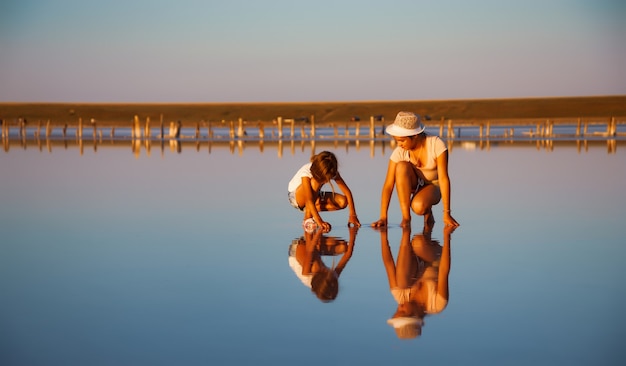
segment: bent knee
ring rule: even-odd
[[[417,200],[414,200],[411,204],[411,208],[415,213],[419,215],[423,215],[429,212],[432,206],[433,205],[426,204],[425,202]]]
[[[402,162],[397,162],[395,171],[397,176],[398,175],[403,176],[410,172],[413,172],[415,168],[410,164],[412,163],[402,161]]]
[[[335,198],[334,202],[337,209],[345,209],[347,206],[348,202],[346,197],[338,194],[338,195],[335,196]]]

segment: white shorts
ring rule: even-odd
[[[304,208],[299,206],[296,199],[295,194],[295,192],[288,192],[288,196],[289,202],[292,206],[293,207],[301,211],[303,211]]]

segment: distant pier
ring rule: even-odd
[[[164,120],[162,115],[157,123],[148,118],[142,119],[134,115],[126,124],[122,122],[112,123],[100,122],[93,118],[79,118],[63,123],[53,123],[49,120],[1,119],[2,141],[32,139],[122,139],[158,141],[175,139],[196,140],[265,140],[270,141],[289,140],[344,139],[358,139],[362,140],[388,138],[384,131],[385,127],[391,122],[380,116],[371,116],[366,120],[356,119],[317,123],[314,116],[296,119],[278,116],[271,121],[249,121],[242,117],[236,120],[198,121]],[[626,136],[626,116],[600,116],[596,117],[562,118],[493,119],[441,119],[437,121],[429,120],[424,121],[428,132],[449,140],[454,139],[551,138],[616,138]]]

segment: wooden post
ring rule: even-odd
[[[92,118],[91,120],[92,126],[92,136],[93,140],[96,140],[97,136],[97,127],[95,119]]]
[[[19,130],[18,135],[19,133],[20,138],[23,138],[24,134],[24,123],[22,119],[20,119],[22,118],[18,119],[18,126]]]
[[[486,137],[489,138],[490,136],[490,122],[488,119],[487,124],[486,133]]]
[[[46,138],[49,138],[51,134],[51,129],[50,120],[48,120],[46,126]]]
[[[278,134],[278,138],[282,140],[283,134],[282,128],[283,129],[282,123],[283,121],[281,116],[277,117],[277,122]]]
[[[240,138],[244,136],[243,120],[240,116],[238,119],[238,125],[237,136],[240,137]]]
[[[258,129],[259,127],[259,137],[262,141],[264,138],[265,133],[264,130],[264,126],[263,122],[259,122]]]
[[[310,132],[311,138],[315,138],[316,133],[315,124],[315,120],[314,115],[311,115],[310,120],[311,125],[310,128]]]
[[[198,122],[196,123],[195,138],[198,139],[200,138],[200,123]]]
[[[34,132],[35,138],[37,138],[38,139],[40,135],[41,129],[41,120],[38,120],[37,125],[37,127],[35,133]]]
[[[164,139],[164,127],[163,114],[160,114],[160,127],[161,139]]]
[[[78,123],[78,127],[76,133],[78,139],[82,139],[82,117],[79,117]]]
[[[141,130],[140,126],[139,119],[138,115],[136,115],[135,114],[132,129],[133,127],[133,138],[136,139],[140,139],[141,137]]]
[[[607,123],[607,135],[610,136],[614,136],[616,133],[615,118],[613,117],[609,119]]]
[[[355,137],[359,137],[360,135],[360,122],[356,122],[355,131]]]
[[[146,139],[150,139],[151,137],[151,129],[150,116],[146,117],[146,121],[145,125],[144,136]]]
[[[305,126],[303,122],[301,125],[301,138],[304,139],[306,137]]]
[[[291,127],[290,132],[291,130],[291,139],[293,139],[295,134],[295,127],[294,122],[296,122],[292,119],[290,119]]]
[[[374,138],[375,136],[375,124],[374,120],[375,120],[373,116],[370,116],[370,138]]]
[[[337,139],[338,137],[338,125],[335,123],[333,123],[334,133],[334,138]]]
[[[229,136],[230,140],[234,140],[235,135],[234,126],[234,121],[231,120],[230,123],[229,132]]]
[[[179,121],[175,122],[171,121],[170,123],[169,134],[169,138],[172,139],[178,139],[180,136],[182,123]]]
[[[553,121],[549,120],[547,121],[548,129],[548,135],[549,137],[553,137]]]
[[[211,139],[213,138],[213,134],[212,123],[213,122],[209,121],[207,123],[207,135],[209,139]]]

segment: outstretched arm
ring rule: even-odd
[[[445,226],[443,230],[444,232],[444,243],[442,251],[441,256],[439,267],[438,280],[438,286],[437,291],[438,295],[442,297],[447,301],[449,297],[449,290],[448,281],[451,265],[451,255],[450,248],[451,236],[452,232],[456,229],[456,226]]]
[[[340,260],[335,268],[337,274],[339,276],[352,256],[355,243],[356,237],[358,231],[358,227],[354,226],[349,228],[350,236],[346,253],[344,253]]]
[[[361,226],[357,215],[353,197],[352,193],[350,189],[339,173],[338,172],[334,179],[344,195],[346,196],[348,208],[349,208],[349,215],[348,224],[353,225],[359,227]]]
[[[381,196],[380,217],[376,222],[372,223],[372,227],[384,227],[388,225],[387,218],[388,210],[390,201],[393,191],[395,184],[395,173],[396,163],[390,160],[388,165],[388,169],[386,175],[385,181],[383,185]]]
[[[445,225],[455,226],[459,226],[459,224],[451,215],[451,185],[449,176],[448,171],[448,151],[446,150],[437,157],[438,176],[440,187],[443,205],[443,219]]]
[[[386,227],[382,227],[380,230],[381,240],[381,255],[385,268],[387,275],[390,289],[391,288],[397,287],[396,276],[396,269],[394,259],[390,249]]]

